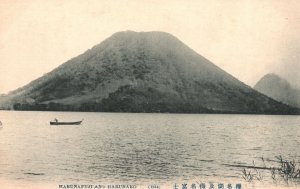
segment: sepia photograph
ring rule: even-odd
[[[300,8],[300,1],[292,0],[111,0],[0,0],[0,188],[7,189],[285,189],[300,188]]]

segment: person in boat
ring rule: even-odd
[[[53,120],[56,122],[58,122],[58,119],[56,118]]]

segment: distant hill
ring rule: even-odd
[[[252,89],[224,71],[188,47],[172,35],[162,32],[136,32],[128,31],[116,33],[98,45],[63,64],[49,73],[21,88],[14,91],[0,101],[2,108],[12,108],[16,110],[41,110],[84,111],[131,112],[215,113],[243,113],[266,114],[294,114],[299,113],[299,109],[293,108],[278,102]]]
[[[276,100],[292,106],[300,108],[300,89],[297,89],[291,85],[288,81],[275,74],[268,74],[261,78],[253,88],[264,94]]]

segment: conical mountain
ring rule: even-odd
[[[296,107],[300,108],[300,89],[298,89],[294,87],[285,79],[273,73],[270,73],[261,78],[253,88],[264,94],[276,100],[294,107]]]
[[[26,86],[11,93],[6,99],[6,104],[10,104],[15,109],[52,110],[97,111],[128,112],[149,112],[216,113],[258,113],[281,114],[291,114],[298,113],[298,109],[291,108],[263,95],[244,84],[216,66],[212,63],[192,50],[172,35],[162,32],[136,32],[129,31],[116,33],[98,45],[63,64],[46,75],[32,82]]]

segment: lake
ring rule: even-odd
[[[0,181],[14,188],[27,186],[49,184],[56,188],[64,184],[103,184],[107,189],[107,184],[134,184],[138,188],[152,184],[156,184],[164,188],[171,188],[176,183],[181,187],[181,183],[205,183],[214,182],[217,189],[217,183],[242,183],[248,187],[257,187],[257,181],[248,185],[242,177],[243,166],[259,166],[263,165],[262,156],[268,165],[274,165],[275,156],[281,155],[286,159],[300,161],[300,116],[243,115],[176,114],[116,113],[57,112],[42,112],[0,111],[0,119],[3,125],[0,129]],[[83,124],[78,126],[50,126],[49,121],[55,118],[61,121],[75,121],[84,119]],[[263,183],[273,183],[268,171],[264,171]]]

